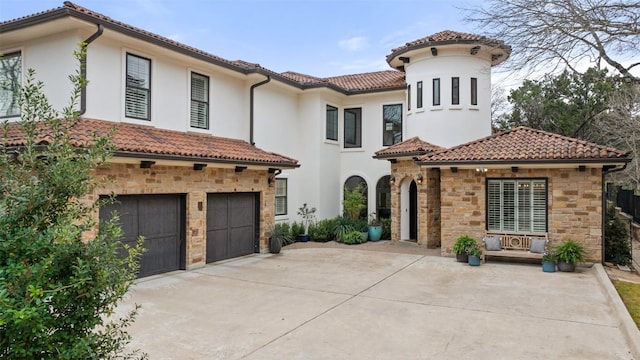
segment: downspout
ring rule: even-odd
[[[86,47],[100,36],[101,36],[104,30],[104,26],[101,24],[97,24],[98,30],[83,42]],[[87,98],[86,86],[83,86],[81,90],[80,106],[80,110],[78,115],[83,115],[86,111],[86,96]],[[86,56],[82,59],[81,68],[81,75],[82,79],[86,79],[86,66],[87,68]]]
[[[607,202],[606,195],[605,178],[606,174],[611,173],[622,171],[628,167],[626,161],[623,166],[619,168],[615,168],[610,170],[603,166],[601,185],[602,183],[602,217],[601,234],[602,238],[601,245],[601,252],[602,256],[601,258],[601,262],[604,266],[605,260],[605,232],[606,216]]]
[[[251,145],[255,145],[254,138],[254,89],[267,83],[271,81],[271,77],[268,74],[266,79],[258,83],[254,84],[250,87],[250,143]]]

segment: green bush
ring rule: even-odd
[[[390,240],[391,238],[391,219],[389,218],[382,218],[380,219],[382,226],[382,232],[381,239],[384,240]]]
[[[342,242],[345,235],[350,232],[354,230],[353,222],[349,217],[345,216],[340,216],[336,218],[335,236],[337,241]]]
[[[623,265],[630,264],[631,244],[628,226],[628,223],[616,215],[615,208],[612,206],[608,206],[606,211],[605,230],[605,260],[614,262]]]
[[[476,240],[467,235],[463,235],[458,238],[454,244],[453,249],[454,254],[458,255],[463,253],[468,252],[468,250],[474,246],[478,245],[477,244]]]
[[[566,240],[556,247],[555,247],[553,251],[556,257],[559,262],[563,262],[569,264],[575,264],[583,261],[586,253],[584,247],[580,244],[573,240]]]
[[[93,214],[109,200],[89,203],[80,201],[100,186],[92,176],[94,170],[107,161],[113,148],[109,137],[94,137],[89,148],[81,150],[74,146],[65,129],[75,119],[80,90],[87,85],[79,70],[70,77],[74,86],[70,104],[61,114],[53,109],[42,92],[43,84],[35,80],[35,71],[29,69],[18,95],[21,119],[11,126],[23,133],[27,140],[19,152],[0,145],[0,187],[2,191],[0,198],[0,359],[101,359],[128,358],[136,354],[124,353],[131,336],[125,330],[133,322],[138,307],[120,317],[114,316],[114,311],[136,278],[141,245],[127,249],[128,256],[118,256],[122,234],[116,214],[109,222],[101,224],[97,237],[85,243],[82,233],[97,226]],[[0,142],[5,146],[10,125],[4,121]],[[75,54],[81,64],[86,54],[84,45]],[[46,135],[47,146],[38,146],[38,141]]]
[[[344,235],[342,239],[345,244],[359,244],[364,242],[367,240],[363,240],[362,237],[361,232],[356,230],[353,230]]]
[[[294,239],[301,235],[305,234],[305,228],[303,223],[302,223],[295,222],[291,223],[291,234]]]
[[[290,245],[295,242],[295,237],[291,235],[291,228],[288,222],[284,222],[274,224],[274,229],[272,235],[279,236],[282,241],[282,246]]]
[[[335,239],[335,231],[337,220],[335,219],[323,219],[314,224],[310,225],[309,230],[309,234],[312,241],[321,242],[327,242]]]
[[[362,212],[366,207],[366,198],[365,194],[366,188],[361,184],[351,189],[345,187],[344,194],[343,207],[346,215],[354,222],[361,218],[362,218]],[[366,218],[366,212],[363,217]]]
[[[354,224],[354,229],[361,232],[367,232],[368,230],[368,223],[366,219],[358,219]]]

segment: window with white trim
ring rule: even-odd
[[[326,104],[326,139],[329,140],[338,141],[338,109],[335,107]]]
[[[435,78],[433,79],[432,80],[432,104],[433,106],[437,106],[441,105],[440,88],[440,80],[439,78]]]
[[[487,179],[487,209],[486,218],[488,231],[521,232],[526,233],[547,231],[547,180],[543,179]]]
[[[191,71],[191,93],[190,126],[196,128],[205,129],[209,129],[209,77]]]
[[[401,104],[395,104],[393,105],[383,105],[383,146],[388,146],[393,145],[402,141],[402,112],[403,112]]]
[[[409,112],[411,109],[411,84],[407,85],[407,108]]]
[[[452,77],[451,90],[451,104],[454,105],[459,105],[460,103],[460,96],[459,77]]]
[[[417,108],[422,108],[423,106],[423,83],[422,81],[418,81],[417,84],[417,100],[416,98],[417,104]]]
[[[351,109],[344,109],[344,148],[358,148],[362,147],[362,121],[361,117],[362,113],[362,108],[353,108]]]
[[[126,79],[125,102],[125,116],[131,118],[146,120],[150,120],[151,86],[150,88],[151,72],[151,60],[146,58],[127,53],[126,58]]]
[[[478,101],[477,82],[477,78],[473,78],[472,76],[470,83],[471,87],[471,95],[470,93],[471,99],[471,105],[478,105]]]
[[[21,52],[15,52],[0,56],[0,118],[12,117],[20,115],[20,108],[18,103],[22,77],[22,69]]]
[[[279,178],[275,178],[275,215],[287,215],[287,179]]]

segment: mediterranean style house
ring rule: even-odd
[[[449,31],[439,32],[393,49],[386,59],[391,70],[323,78],[292,72],[276,73],[257,64],[228,60],[124,23],[66,1],[61,7],[0,23],[1,80],[0,118],[13,121],[21,116],[14,95],[29,68],[35,69],[49,99],[58,109],[66,104],[71,86],[67,78],[78,66],[73,54],[81,42],[87,43],[87,58],[83,70],[89,82],[81,97],[80,118],[68,131],[78,143],[116,127],[114,142],[117,149],[108,166],[98,169],[95,175],[116,180],[89,197],[89,201],[115,192],[119,202],[95,215],[104,220],[113,209],[119,210],[127,242],[144,234],[148,251],[142,260],[142,276],[198,267],[211,262],[266,250],[269,229],[275,221],[298,221],[297,210],[304,203],[317,208],[319,219],[340,215],[343,189],[361,184],[366,188],[367,212],[392,219],[392,240],[414,240],[450,255],[453,240],[464,233],[479,237],[486,231],[546,232],[553,243],[571,237],[586,244],[591,261],[602,260],[603,174],[623,167],[629,161],[628,154],[617,150],[527,128],[492,134],[490,107],[491,68],[507,60],[512,49],[503,42],[478,35]],[[11,146],[21,146],[19,135],[10,141]]]

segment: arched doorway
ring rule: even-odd
[[[402,181],[400,188],[400,240],[406,240],[417,241],[418,205],[417,192],[417,184],[412,178],[407,178]]]
[[[360,219],[367,219],[368,215],[368,187],[366,181],[360,176],[355,175],[350,177],[345,181],[344,188],[346,190],[352,190],[357,187],[360,186],[363,194],[365,198],[365,206],[360,212]],[[344,200],[344,194],[343,197]]]
[[[412,181],[409,188],[409,240],[413,241],[417,241],[418,226],[417,221],[418,216],[417,215],[418,211],[417,190],[417,186],[415,182],[416,181]]]
[[[389,218],[391,213],[391,196],[390,177],[391,176],[387,175],[380,178],[377,183],[376,188],[376,214],[378,218]]]

